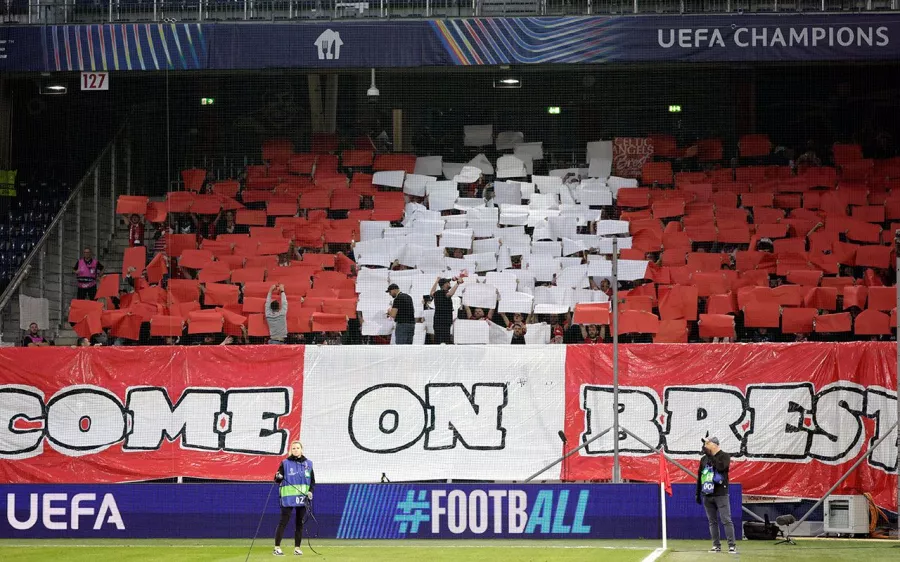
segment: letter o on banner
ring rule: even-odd
[[[115,396],[103,390],[95,388],[80,388],[55,395],[47,405],[47,437],[56,448],[69,455],[76,455],[98,452],[123,439],[126,431],[125,417],[121,404]]]
[[[482,490],[476,490],[471,493],[469,499],[468,524],[471,531],[476,534],[482,534],[487,530],[488,524],[488,498],[486,493]]]
[[[396,384],[384,384],[371,387],[358,394],[351,405],[349,415],[349,431],[351,440],[356,447],[366,452],[383,453],[394,453],[410,447],[421,438],[425,431],[427,423],[426,405],[419,396],[408,387]]]
[[[453,490],[448,495],[447,505],[448,519],[448,528],[451,533],[460,534],[464,532],[466,528],[467,512],[467,497],[464,491],[458,490]]]

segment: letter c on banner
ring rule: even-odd
[[[364,451],[384,454],[397,452],[409,448],[421,438],[425,431],[427,424],[426,406],[423,400],[407,386],[396,384],[383,384],[371,387],[358,394],[351,404],[348,423],[350,439],[357,448]]]

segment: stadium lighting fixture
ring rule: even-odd
[[[67,87],[63,81],[59,79],[55,79],[48,73],[41,73],[40,90],[40,94],[45,95],[63,95],[67,93]]]
[[[519,78],[513,77],[508,76],[494,81],[494,88],[503,89],[516,89],[522,87],[522,82]]]
[[[367,97],[370,103],[376,103],[380,95],[380,92],[376,85],[375,80],[375,70],[373,67],[371,70],[371,83],[369,88],[367,91]]]

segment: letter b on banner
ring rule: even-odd
[[[619,425],[622,430],[626,429],[655,448],[660,445],[661,435],[661,427],[657,421],[658,413],[658,401],[649,389],[619,388]],[[608,386],[583,386],[583,407],[585,414],[587,431],[582,437],[582,443],[613,426],[613,388]],[[613,435],[615,434],[611,431],[586,448],[589,454],[611,454],[613,450]],[[625,452],[647,453],[649,449],[633,438],[621,431],[619,450]]]

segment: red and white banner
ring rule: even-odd
[[[302,433],[305,451],[316,462],[317,480],[324,482],[374,482],[384,474],[392,480],[446,479],[521,480],[612,425],[612,347],[602,346],[536,346],[312,347],[292,346],[0,349],[0,476],[7,482],[124,482],[180,476],[217,479],[270,480],[273,459],[287,454],[290,441]],[[701,437],[715,435],[732,458],[731,479],[742,484],[745,494],[818,498],[896,422],[895,344],[863,343],[633,345],[620,347],[620,425],[696,469]],[[892,433],[842,486],[839,493],[872,493],[880,505],[894,509],[897,465],[896,433]],[[612,477],[612,433],[607,434],[538,479],[603,480]],[[623,478],[655,482],[659,461],[644,444],[624,433],[619,442]],[[688,475],[672,470],[674,482],[691,481]]]
[[[640,137],[615,137],[613,144],[613,174],[620,177],[629,178],[641,178],[643,165],[650,160],[654,152],[654,147],[652,139]]]
[[[90,483],[135,481],[183,476],[235,480],[270,480],[273,476],[273,455],[282,456],[299,434],[304,358],[302,347],[178,347],[3,349],[0,353],[0,475],[4,482]]]

